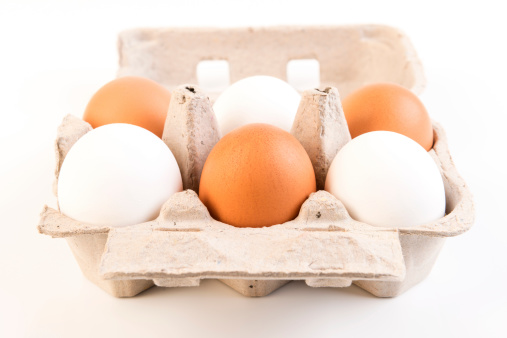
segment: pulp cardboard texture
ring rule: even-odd
[[[147,77],[162,84],[172,91],[178,86],[185,83],[197,84],[197,65],[202,60],[228,60],[231,84],[248,76],[261,75],[270,75],[285,80],[287,64],[290,60],[305,59],[314,59],[319,62],[321,88],[336,87],[344,98],[354,89],[371,82],[386,81],[397,83],[418,93],[422,91],[425,83],[422,67],[408,38],[398,30],[387,26],[371,25],[354,26],[235,28],[186,28],[134,29],[120,33],[118,45],[120,58],[120,68],[117,76],[134,75]],[[207,93],[212,99],[218,93]]]
[[[407,38],[391,27],[369,25],[338,27],[291,27],[252,29],[148,29],[132,30],[120,34],[120,75],[135,75],[149,77],[174,90],[162,139],[176,156],[183,180],[183,191],[172,196],[162,207],[159,217],[153,221],[121,228],[87,224],[74,220],[47,206],[43,210],[38,228],[41,233],[66,239],[85,276],[115,297],[131,297],[154,285],[169,287],[198,286],[202,278],[218,279],[246,296],[264,296],[293,280],[303,280],[311,287],[346,287],[353,283],[379,297],[392,297],[400,294],[427,277],[446,238],[468,231],[474,220],[474,207],[470,192],[455,168],[449,153],[443,129],[434,122],[435,144],[430,154],[440,168],[445,187],[447,205],[446,216],[434,222],[409,228],[378,228],[351,219],[341,202],[323,190],[313,193],[302,206],[298,218],[286,223],[263,228],[237,228],[213,220],[196,194],[203,165],[210,151],[220,137],[209,96],[194,85],[176,85],[195,81],[195,67],[200,60],[221,58],[229,60],[232,81],[249,75],[266,74],[285,79],[284,66],[291,58],[314,58],[320,61],[322,82],[333,86],[304,91],[291,132],[304,146],[314,166],[318,189],[322,189],[330,163],[336,154],[350,139],[338,92],[346,93],[366,83],[378,81],[392,81],[420,93],[424,85],[421,66]],[[70,115],[65,117],[59,129],[56,144],[57,159],[56,181],[61,164],[72,145],[91,128],[86,122]],[[249,52],[254,49],[257,53],[254,61]]]

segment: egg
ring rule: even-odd
[[[161,138],[163,131],[171,96],[169,91],[154,81],[145,78],[128,76],[116,79],[106,84],[95,93],[89,102],[86,108],[83,116],[83,120],[91,124],[93,128],[113,123],[126,123],[136,125],[146,129],[150,131]]]
[[[252,123],[266,123],[280,128],[286,131],[290,131],[293,122],[298,109],[299,103],[301,98],[298,92],[286,82],[274,77],[268,76],[252,76],[236,82],[227,88],[216,100],[213,107],[222,135],[224,135],[237,128]]]
[[[360,135],[345,145],[334,158],[327,174],[325,185],[325,190],[329,192],[342,202],[353,219],[372,225],[383,227],[407,227],[420,225],[437,220],[445,215],[446,200],[443,181],[438,167],[426,150],[410,138],[397,133],[386,131],[376,131]]]
[[[410,138],[419,143],[422,147],[428,151],[433,147],[433,132],[431,120],[425,107],[418,97],[411,91],[399,85],[391,83],[377,83],[362,87],[348,95],[342,102],[344,112],[352,138],[371,131],[390,131],[402,134]]]
[[[199,197],[214,219],[238,227],[263,227],[288,222],[296,217],[302,204],[316,188],[316,181],[313,166],[305,150],[298,140],[289,133],[277,127],[265,124],[251,124],[236,129],[222,138],[211,151],[203,167],[199,189]]]
[[[78,140],[69,151],[62,165],[59,176],[57,193],[60,211],[67,216],[84,223],[120,227],[150,221],[157,217],[164,202],[173,194],[182,190],[182,179],[176,160],[166,144],[154,134],[140,127],[128,124],[109,124],[90,131]]]

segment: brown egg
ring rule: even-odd
[[[352,138],[371,131],[378,131],[380,130],[396,132],[404,135],[416,141],[428,151],[433,147],[433,131],[430,118],[424,106],[418,97],[409,90],[401,86],[390,83],[379,83],[362,87],[349,95],[342,101],[342,105]]]
[[[250,124],[231,131],[218,142],[210,153],[204,165],[199,188],[199,197],[206,206],[214,219],[238,227],[262,227],[283,223],[296,217],[302,204],[316,188],[316,180],[312,164],[305,150],[298,140],[289,133],[279,128],[265,124]]]
[[[83,120],[91,124],[93,128],[112,123],[126,123],[136,125],[144,128],[152,132],[158,136],[162,137],[166,117],[171,96],[169,91],[159,84],[151,80],[145,78],[128,76],[116,79],[106,84],[95,93],[89,102],[84,113]]]

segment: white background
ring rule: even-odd
[[[0,13],[0,337],[61,337],[124,336],[215,336],[222,337],[293,336],[334,337],[340,334],[347,336],[432,336],[475,337],[507,336],[507,262],[506,176],[507,70],[507,26],[502,1],[313,1],[201,1],[44,1],[0,0]],[[298,24],[343,24],[347,23],[382,23],[401,28],[411,39],[425,67],[429,85],[422,97],[432,117],[444,125],[456,165],[475,195],[477,214],[475,226],[466,234],[448,239],[430,276],[420,284],[398,298],[378,299],[354,286],[346,289],[313,289],[300,282],[293,282],[265,298],[245,298],[218,281],[205,280],[198,288],[163,289],[153,288],[133,299],[115,299],[94,286],[83,277],[64,240],[37,234],[38,215],[44,203],[56,206],[51,191],[54,162],[52,146],[57,126],[65,114],[81,115],[88,100],[95,90],[114,77],[117,68],[116,37],[120,30],[141,26],[232,26]]]

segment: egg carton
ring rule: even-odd
[[[119,228],[86,224],[74,220],[47,206],[43,209],[38,227],[40,233],[66,239],[85,276],[115,297],[131,297],[154,285],[166,287],[198,286],[201,279],[218,279],[246,296],[264,296],[293,280],[303,280],[311,287],[346,287],[353,283],[379,297],[397,296],[422,280],[429,274],[446,237],[456,236],[468,230],[474,222],[474,206],[470,191],[457,172],[450,156],[442,126],[433,123],[435,142],[430,154],[441,171],[446,193],[446,216],[434,222],[409,228],[380,228],[353,220],[339,200],[322,190],[330,163],[338,151],[349,141],[350,137],[335,84],[345,93],[367,83],[378,81],[395,82],[418,92],[424,87],[422,68],[407,38],[397,30],[389,27],[368,25],[337,27],[290,27],[251,29],[148,29],[127,31],[120,35],[120,75],[135,75],[149,77],[165,85],[173,91],[163,136],[163,140],[175,155],[182,175],[184,191],[173,195],[163,206],[157,219],[150,222]],[[230,61],[232,81],[256,73],[286,78],[274,64],[297,58],[315,58],[320,61],[322,83],[331,85],[322,90],[312,89],[304,92],[291,132],[304,146],[314,166],[318,190],[305,201],[297,218],[286,223],[262,228],[237,228],[214,220],[197,196],[201,171],[208,154],[221,137],[208,95],[193,85],[174,85],[196,80],[194,70],[200,59],[225,58]],[[78,117],[66,116],[59,128],[56,143],[57,158],[55,188],[62,162],[72,145],[92,128]],[[254,63],[244,50],[259,49]]]

